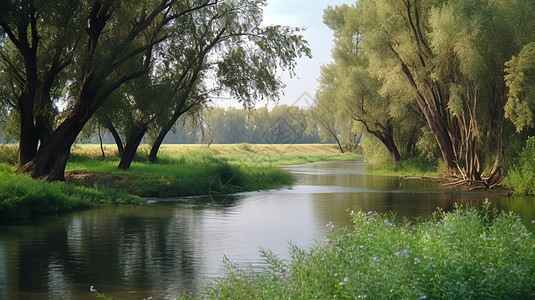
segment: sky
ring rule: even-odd
[[[331,61],[331,50],[333,46],[333,32],[323,22],[323,10],[329,6],[334,6],[344,4],[351,4],[356,1],[344,0],[267,0],[268,5],[264,10],[264,25],[287,25],[293,27],[306,27],[306,31],[301,33],[308,42],[312,52],[313,58],[302,58],[298,60],[295,78],[289,78],[286,73],[282,75],[283,82],[287,85],[280,97],[280,104],[296,105],[302,107],[308,107],[311,103],[318,85],[317,79],[320,77],[320,66]]]

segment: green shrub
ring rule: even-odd
[[[527,139],[526,145],[522,151],[519,155],[518,162],[508,173],[505,183],[513,187],[515,191],[521,194],[525,194],[535,195],[535,137],[531,137]]]
[[[383,144],[376,138],[370,135],[363,139],[362,146],[364,158],[366,162],[374,164],[383,165],[391,163],[391,157],[389,152]]]
[[[333,231],[326,243],[318,244],[307,250],[292,245],[289,260],[280,259],[268,251],[262,251],[266,264],[264,272],[252,272],[229,263],[227,274],[206,289],[210,298],[223,299],[431,299],[533,299],[535,295],[535,254],[535,239],[518,217],[510,213],[489,210],[488,205],[481,210],[460,208],[450,214],[438,210],[433,217],[415,224],[398,220],[394,216],[360,212],[350,214],[354,224],[353,228],[338,228],[333,226]]]
[[[16,165],[18,162],[18,146],[14,145],[0,145],[0,163],[5,163],[13,165]]]

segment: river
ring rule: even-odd
[[[307,248],[317,241],[322,241],[329,230],[325,225],[331,222],[340,226],[350,225],[348,210],[360,211],[394,212],[400,217],[428,217],[438,206],[445,210],[452,210],[455,202],[465,205],[481,205],[487,198],[495,208],[516,211],[528,225],[535,217],[535,203],[533,198],[507,197],[504,192],[462,191],[446,188],[437,183],[423,180],[401,180],[395,177],[366,175],[363,161],[336,161],[285,167],[297,177],[297,184],[290,188],[238,194],[229,196],[189,197],[177,199],[149,199],[146,205],[134,207],[107,207],[14,223],[0,226],[0,299],[97,299],[89,290],[90,285],[114,299],[168,299],[184,292],[201,293],[206,283],[224,273],[224,258],[245,267],[260,268],[263,263],[259,249],[270,249],[279,256],[286,257],[290,243]]]

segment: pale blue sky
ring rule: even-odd
[[[281,97],[280,103],[305,107],[311,101],[306,95],[307,92],[313,98],[317,85],[317,80],[320,74],[320,66],[331,61],[331,51],[333,44],[333,35],[331,30],[327,26],[323,24],[323,11],[326,7],[339,5],[344,3],[351,4],[356,1],[344,0],[267,0],[268,4],[264,11],[264,24],[269,25],[273,24],[286,25],[294,27],[305,27],[308,29],[302,34],[308,42],[313,54],[313,59],[303,58],[298,61],[295,78],[290,78],[286,75],[282,77],[287,87]]]

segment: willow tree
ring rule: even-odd
[[[266,0],[241,0],[239,1],[224,1],[210,8],[197,12],[197,16],[191,15],[189,21],[191,27],[191,46],[188,51],[177,53],[173,41],[181,41],[182,30],[177,32],[179,37],[164,45],[168,49],[175,49],[162,56],[168,60],[178,56],[185,58],[182,63],[162,65],[161,74],[166,74],[165,81],[174,86],[176,97],[171,110],[172,114],[163,122],[159,123],[159,132],[152,146],[149,158],[151,162],[155,161],[160,145],[179,117],[193,108],[198,108],[206,103],[208,98],[226,96],[249,108],[259,101],[277,99],[280,89],[284,86],[277,73],[280,69],[288,72],[292,75],[298,57],[311,55],[307,43],[298,32],[302,29],[276,25],[261,26],[263,8],[266,4]],[[206,88],[213,85],[218,88]]]
[[[0,61],[4,70],[0,73],[2,84],[2,98],[9,107],[10,117],[19,120],[19,167],[34,159],[39,142],[43,143],[47,141],[53,129],[57,112],[54,104],[68,77],[59,78],[61,73],[70,65],[80,36],[79,30],[83,29],[84,7],[80,1],[57,1],[52,5],[46,1],[34,0],[26,1],[1,1],[0,6],[0,31],[2,38],[0,53]]]
[[[173,21],[166,29],[167,39],[158,45],[147,49],[144,61],[133,61],[130,66],[140,65],[151,71],[131,81],[126,88],[115,91],[124,100],[117,102],[127,109],[120,109],[127,114],[113,121],[126,138],[126,142],[118,168],[125,169],[129,167],[143,137],[148,130],[155,131],[149,160],[154,163],[159,148],[165,137],[180,117],[187,113],[201,109],[213,98],[222,94],[229,95],[246,106],[251,106],[261,99],[274,99],[283,85],[276,74],[278,67],[293,70],[296,58],[302,55],[309,55],[309,50],[301,36],[295,33],[300,29],[278,26],[261,27],[263,0],[242,0],[238,1],[221,1],[199,9]],[[109,115],[110,108],[100,112]]]
[[[36,82],[36,65],[31,63],[34,57],[41,58],[40,53],[47,55],[54,54],[41,46],[47,45],[42,40],[57,42],[58,53],[63,54],[73,51],[72,58],[73,63],[70,67],[66,82],[70,84],[70,93],[61,96],[68,103],[63,118],[47,139],[41,142],[37,151],[31,160],[21,165],[16,172],[23,173],[30,173],[32,177],[42,177],[49,180],[63,179],[65,167],[70,153],[70,149],[76,138],[86,123],[105,102],[110,94],[124,83],[147,72],[146,68],[142,67],[135,69],[128,68],[130,60],[147,60],[147,51],[167,38],[165,29],[170,22],[200,8],[214,4],[208,0],[188,1],[154,0],[134,1],[95,0],[91,1],[65,1],[60,3],[67,7],[73,7],[76,13],[61,15],[61,10],[51,15],[50,19],[66,17],[63,32],[74,32],[65,36],[47,35],[50,23],[45,20],[39,12],[63,5],[51,5],[45,1],[12,1],[7,6],[8,12],[3,11],[0,25],[4,30],[23,57],[30,57],[25,76],[27,82]],[[23,89],[19,107],[21,115],[34,115],[32,108],[37,105],[35,84],[31,84]],[[25,134],[21,128],[21,153],[26,151],[23,142]],[[9,23],[11,14],[20,17]],[[35,132],[30,128],[30,134],[35,141]],[[43,64],[42,68],[47,68],[51,65]],[[23,120],[32,118],[23,116]],[[31,122],[23,121],[25,125]]]
[[[491,186],[499,169],[501,154],[501,136],[506,95],[504,79],[504,63],[521,48],[528,38],[518,39],[520,28],[515,20],[529,20],[529,13],[533,11],[534,2],[506,1],[454,0],[444,1],[397,0],[393,1],[381,0],[374,1],[363,0],[356,3],[361,42],[369,59],[368,71],[383,82],[382,92],[392,95],[405,95],[407,90],[412,91],[412,98],[436,140],[449,174],[460,174],[470,182],[477,181]],[[484,159],[483,149],[492,149],[493,159]],[[488,172],[483,176],[484,166],[488,166]]]
[[[382,82],[376,78],[372,77],[368,71],[368,56],[362,47],[357,12],[346,5],[335,8],[329,8],[325,10],[324,21],[334,32],[335,44],[332,55],[335,63],[323,66],[320,80],[320,87],[316,95],[317,103],[331,101],[340,113],[353,120],[381,142],[388,150],[394,163],[400,160],[401,156],[395,141],[395,127],[400,127],[392,109],[398,109],[393,103],[397,100],[394,96],[380,93]],[[398,111],[396,115],[405,115]],[[330,117],[335,118],[335,114]]]
[[[338,116],[340,115],[336,103],[332,97],[334,90],[327,85],[323,86],[320,80],[320,86],[316,92],[314,101],[310,108],[307,120],[307,131],[310,133],[318,132],[323,142],[333,140],[336,142],[341,153],[345,152],[341,142],[341,136],[337,122]],[[326,66],[321,66],[322,78],[326,77],[325,73],[327,68]]]

